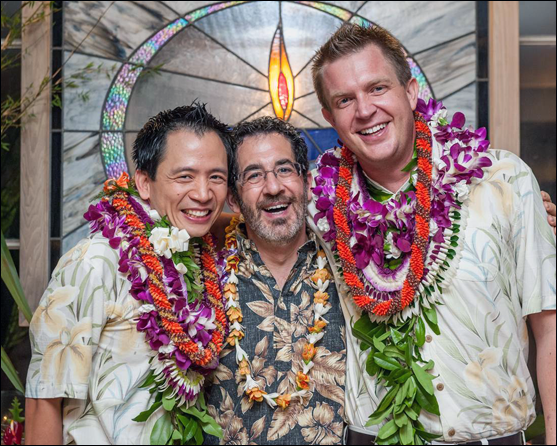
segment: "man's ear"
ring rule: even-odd
[[[227,203],[230,208],[234,213],[239,214],[241,213],[240,207],[235,196],[233,192],[229,189],[227,197]]]
[[[406,93],[412,109],[414,111],[416,108],[418,99],[419,91],[419,85],[417,81],[413,76],[407,84]]]
[[[150,197],[150,190],[151,180],[146,172],[139,170],[137,170],[134,177],[137,189],[141,198],[145,201],[148,201]]]
[[[335,127],[335,123],[334,118],[332,114],[327,108],[323,107],[321,110],[323,116],[326,121],[333,127]]]
[[[307,196],[308,202],[311,202],[313,197],[312,191],[313,181],[313,176],[311,172],[309,170],[306,177],[307,191]]]

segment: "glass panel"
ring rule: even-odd
[[[126,124],[126,130],[140,130],[150,117],[156,115],[159,111],[189,104],[195,99],[208,103],[208,110],[224,122],[231,123],[239,121],[270,101],[269,92],[262,92],[241,87],[233,86],[171,73],[163,72],[158,76],[140,78],[135,87],[130,103]]]
[[[162,1],[161,3],[165,4],[184,17],[185,14],[202,7],[219,2],[209,1]]]
[[[323,117],[321,111],[321,107],[317,99],[317,95],[311,95],[300,99],[296,100],[294,104],[294,110],[299,112],[306,116],[319,125],[323,127],[330,127],[330,125]]]
[[[337,6],[348,10],[352,12],[355,12],[361,6],[366,2],[364,1],[327,1],[327,3],[332,4]]]
[[[431,2],[427,1],[403,2],[367,2],[358,14],[387,29],[397,37],[411,53],[423,50],[471,32],[475,31],[475,1],[458,1],[454,2],[444,1]]]
[[[450,122],[454,113],[456,112],[460,112],[464,114],[466,118],[466,125],[471,125],[475,127],[477,126],[476,113],[476,97],[477,85],[476,82],[444,99],[443,102],[449,113],[447,118]]]
[[[544,35],[555,36],[556,32],[556,1],[519,1],[520,27],[520,35],[523,36]]]
[[[63,113],[64,119],[64,129],[69,130],[76,130],[99,131],[101,123],[102,108],[113,78],[122,64],[104,59],[75,53],[67,60],[64,71],[66,81],[75,84],[73,88],[65,88],[63,97],[64,101]],[[69,56],[71,52],[65,52],[65,59]]]
[[[204,31],[248,62],[266,76],[268,71],[269,55],[272,39],[278,25],[279,13],[278,2],[254,2],[230,8],[196,22],[196,26]]]
[[[132,157],[133,148],[133,144],[139,132],[126,132],[124,136],[125,150],[126,159],[130,176],[133,176],[135,173],[135,165],[133,161],[133,155]]]
[[[282,3],[282,14],[284,38],[289,61],[295,76],[309,63],[316,50],[329,39],[331,35],[342,23],[342,21],[330,15],[309,7],[287,2]]]
[[[475,35],[470,35],[445,44],[433,49],[419,54],[415,58],[420,65],[431,85],[434,96],[438,99],[442,99],[473,82],[476,78],[476,46]]]
[[[339,138],[337,132],[332,128],[327,129],[303,129],[301,133],[302,136],[305,140],[308,146],[308,157],[312,162],[315,161],[320,154],[338,145],[337,141]]]
[[[6,238],[19,238],[20,184],[20,128],[13,128],[8,130],[6,136],[2,142],[2,146],[7,145],[8,150],[1,149],[1,211],[2,215],[1,226],[3,233]],[[15,67],[7,70],[2,70],[1,79],[1,98],[2,104],[8,96],[17,101],[20,97],[21,83],[20,66]],[[2,57],[14,57],[20,52],[20,50],[2,50]]]
[[[63,237],[67,235],[85,223],[83,216],[94,196],[98,194],[106,178],[101,160],[99,146],[99,133],[67,132],[64,137],[63,170],[64,174],[63,191]]]
[[[250,116],[243,117],[241,120],[244,121],[251,121],[257,119],[261,117],[268,116],[275,117],[275,115],[272,104],[270,103],[262,109],[258,111],[254,114]],[[233,124],[235,125],[239,122],[237,122]]]
[[[2,14],[8,17],[14,16],[14,14],[18,13],[21,7],[21,1],[1,1],[2,9]],[[1,33],[1,38],[4,39],[8,35],[9,29],[2,26]]]
[[[267,78],[252,68],[247,64],[194,27],[190,26],[179,33],[154,56],[149,65],[154,66],[162,65],[161,69],[173,72],[188,74],[257,88],[267,91],[268,87]],[[216,64],[220,67],[226,67],[226,69],[216,69]]]
[[[160,7],[155,10],[144,8],[132,2],[77,1],[64,3],[65,37],[65,44],[68,49],[73,49],[82,42],[79,50],[88,53],[116,59],[127,59],[136,48],[153,34],[165,26],[175,18],[175,14],[165,7]],[[101,21],[95,26],[99,17],[108,9]],[[87,39],[83,40],[94,26],[94,29]]]
[[[304,70],[295,77],[295,97],[299,97],[304,96],[314,91],[312,76],[311,71],[311,67],[307,66]]]

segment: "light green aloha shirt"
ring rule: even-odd
[[[61,258],[30,325],[32,356],[26,387],[26,398],[64,398],[63,415],[63,444],[150,444],[149,438],[153,425],[161,414],[155,412],[146,423],[133,422],[133,418],[151,406],[153,397],[147,389],[139,389],[149,372],[149,359],[153,353],[145,339],[145,335],[137,331],[134,319],[139,317],[138,309],[142,305],[129,294],[131,284],[118,270],[119,253],[110,247],[107,239],[98,234],[91,238],[85,239]]]
[[[428,431],[442,435],[437,441],[464,442],[508,435],[526,429],[535,419],[534,397],[535,393],[532,378],[527,367],[528,353],[528,333],[526,321],[528,315],[556,308],[556,264],[555,237],[547,222],[538,184],[529,167],[519,158],[507,151],[490,150],[493,161],[482,182],[473,186],[465,203],[463,215],[468,212],[467,224],[463,222],[464,236],[460,260],[452,283],[438,299],[443,304],[437,307],[441,336],[428,331],[422,353],[425,361],[432,359],[436,362],[432,374],[439,376],[433,381],[440,407],[441,418],[426,413],[419,418]],[[370,415],[376,408],[385,391],[382,387],[376,388],[376,380],[367,374],[365,367],[367,352],[360,352],[359,342],[347,328],[347,365],[345,410],[348,423],[364,433],[377,434],[378,426],[364,427]],[[335,277],[341,293],[341,303],[348,328],[361,314],[338,273],[338,262]],[[310,225],[318,234],[322,234],[310,218]],[[336,261],[329,249],[329,262]],[[310,212],[315,216],[315,205],[310,205]],[[434,156],[440,152],[435,141]]]

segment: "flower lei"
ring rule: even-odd
[[[310,378],[309,374],[314,365],[312,360],[317,352],[316,343],[323,338],[328,322],[322,317],[333,307],[328,302],[329,296],[326,291],[330,283],[330,274],[326,268],[327,260],[324,251],[318,251],[318,268],[311,278],[317,290],[314,294],[314,325],[309,328],[308,342],[303,348],[303,370],[298,372],[296,378],[297,391],[291,394],[287,393],[281,394],[277,393],[267,394],[251,376],[251,365],[248,355],[240,346],[240,342],[245,336],[244,328],[241,324],[243,318],[237,289],[238,281],[236,274],[238,271],[240,259],[239,260],[236,232],[240,222],[239,218],[234,218],[226,229],[226,239],[225,244],[228,254],[226,270],[230,279],[224,289],[227,302],[226,307],[232,330],[227,338],[227,342],[236,349],[236,358],[240,375],[246,379],[244,388],[245,394],[251,401],[260,402],[264,401],[273,409],[278,407],[285,409],[289,406],[292,399],[304,397],[310,387]]]
[[[436,310],[439,295],[455,275],[461,248],[460,241],[461,224],[467,210],[463,206],[471,185],[484,177],[484,169],[492,165],[485,129],[466,129],[464,115],[456,112],[450,124],[445,118],[447,112],[441,103],[430,100],[428,104],[420,100],[415,113],[417,172],[414,192],[401,192],[384,204],[371,199],[364,176],[350,151],[345,147],[325,153],[318,162],[318,173],[314,193],[317,197],[315,223],[323,233],[323,238],[338,252],[339,268],[358,306],[368,313],[353,325],[352,334],[361,341],[361,351],[368,351],[366,371],[386,388],[387,392],[368,421],[367,426],[384,423],[377,435],[377,444],[425,444],[439,436],[426,431],[418,419],[422,410],[440,416],[439,407],[432,382],[435,377],[430,372],[435,362],[422,359],[420,349],[425,343],[426,323],[435,334],[440,335]],[[433,137],[443,148],[439,160],[432,162],[430,127],[434,132]],[[396,262],[386,262],[385,257],[395,258]]]
[[[216,368],[224,340],[228,332],[228,322],[225,314],[222,287],[223,276],[218,268],[215,239],[209,234],[199,240],[200,247],[189,243],[187,232],[172,228],[166,218],[161,218],[154,210],[147,213],[133,196],[138,195],[126,172],[117,180],[107,180],[101,201],[91,206],[84,216],[90,223],[92,233],[100,233],[108,239],[111,247],[120,251],[119,272],[125,274],[132,285],[130,293],[135,299],[145,304],[139,309],[140,316],[137,321],[137,330],[144,333],[154,353],[150,366],[151,370],[142,387],[149,388],[156,396],[154,404],[133,420],[144,423],[161,405],[167,412],[156,422],[150,440],[154,445],[163,440],[202,441],[202,429],[213,435],[222,436],[221,429],[208,414],[201,389],[206,375]]]

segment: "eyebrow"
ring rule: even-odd
[[[382,78],[374,80],[373,80],[367,83],[365,87],[366,90],[370,88],[379,84],[386,84],[391,85],[392,83],[390,79],[388,78]],[[335,102],[338,98],[347,96],[351,93],[345,92],[337,92],[339,93],[334,93],[331,97],[331,101]]]
[[[260,164],[256,164],[254,163],[249,165],[242,171],[245,172],[256,170],[264,170],[263,166]],[[275,162],[275,167],[280,166],[287,164],[295,164],[295,162],[289,159],[282,159],[280,160]]]
[[[199,170],[189,167],[180,167],[171,171],[170,174],[172,176],[176,175],[180,173],[195,173],[193,174],[199,173]],[[210,174],[219,173],[220,173],[224,175],[228,175],[228,171],[227,169],[219,168],[215,168],[209,171]]]

